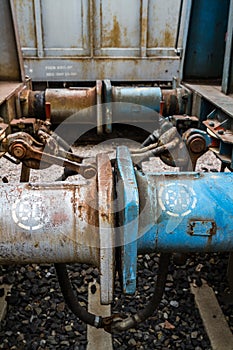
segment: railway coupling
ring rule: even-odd
[[[62,102],[61,96],[57,97],[53,90],[45,93],[36,93],[26,90],[18,97],[23,105],[20,118],[4,120],[0,126],[0,154],[13,162],[23,164],[22,169],[43,169],[55,164],[65,167],[63,176],[54,183],[39,183],[1,184],[0,189],[0,264],[21,263],[54,263],[60,286],[66,302],[72,311],[84,322],[98,328],[103,328],[109,332],[120,332],[135,326],[153,314],[162,297],[165,286],[167,273],[172,254],[176,253],[233,251],[233,241],[232,237],[233,217],[232,213],[233,203],[233,177],[231,172],[201,173],[194,171],[197,159],[211,148],[218,149],[222,141],[222,133],[215,134],[211,129],[209,133],[198,128],[198,118],[185,115],[162,116],[164,108],[169,108],[165,97],[161,103],[160,89],[156,88],[152,95],[149,89],[146,94],[147,101],[155,97],[158,115],[155,129],[138,149],[131,149],[124,145],[117,146],[113,156],[106,152],[100,152],[94,157],[84,157],[73,153],[68,143],[57,134],[51,130],[51,116],[52,96],[56,101],[55,105]],[[160,258],[154,294],[146,307],[131,316],[116,314],[105,318],[89,313],[80,305],[71,285],[66,267],[66,263],[84,263],[99,267],[100,274],[101,304],[111,304],[114,293],[114,282],[116,273],[120,276],[123,293],[134,295],[136,290],[137,268],[137,255],[160,252]],[[124,88],[112,88],[109,81],[104,81],[104,94],[108,102],[130,102],[132,90]],[[180,168],[180,172],[159,172],[143,173],[141,166],[143,162],[154,157],[159,157],[167,165]],[[97,130],[111,132],[113,114],[108,104],[104,109],[97,108]],[[59,123],[66,115],[62,105],[53,112]],[[205,121],[210,128],[214,128],[216,114]],[[73,174],[81,174],[76,182],[63,181]],[[137,94],[139,101],[138,110],[144,91]],[[44,118],[34,117],[41,109]],[[46,104],[44,99],[46,93],[51,101]],[[80,94],[80,90],[73,89],[71,94]],[[226,165],[232,169],[231,160]],[[100,89],[102,83],[98,83],[96,89]],[[127,113],[128,103],[124,107]],[[32,106],[38,110],[32,112]],[[90,97],[90,104],[94,103]]]

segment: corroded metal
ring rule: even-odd
[[[22,116],[27,117],[35,117],[44,120],[46,116],[45,105],[45,92],[43,91],[33,91],[28,89],[24,89],[26,90],[23,90],[20,96],[20,101],[22,113]]]
[[[60,150],[57,143],[52,137],[40,131],[48,137],[45,139],[46,143],[40,143],[36,141],[33,137],[26,133],[22,132],[9,135],[3,142],[4,148],[3,146],[4,151],[8,151],[10,155],[22,161],[24,165],[30,168],[35,169],[41,169],[46,168],[54,164],[56,164],[74,171],[80,174],[86,178],[92,178],[96,173],[96,169],[94,164],[79,164],[83,159],[71,153]]]
[[[22,59],[22,54],[20,48],[18,35],[17,31],[16,18],[14,9],[12,5],[12,1],[2,0],[0,3],[0,20],[1,24],[0,33],[1,38],[0,47],[1,54],[0,69],[0,80],[20,81],[24,81],[24,67]]]
[[[187,147],[187,150],[192,163],[193,170],[195,170],[195,168],[197,161],[204,153],[208,151],[209,147],[212,143],[211,137],[205,132],[201,130],[191,128],[184,133],[182,138],[185,143]]]
[[[95,179],[81,183],[73,185],[69,184],[48,184],[44,185],[36,184],[28,184],[12,185],[8,184],[0,186],[0,196],[2,203],[0,207],[0,263],[25,263],[34,262],[38,263],[49,262],[80,262],[93,264],[99,266],[99,252],[98,219],[95,209],[96,202],[92,207],[86,203],[86,197],[92,198],[94,202],[96,201],[96,186]]]
[[[122,102],[138,104],[152,109],[158,112],[159,112],[162,95],[161,89],[157,87],[149,87],[133,86],[129,86],[123,87],[113,86],[112,89],[112,102]]]
[[[188,27],[190,4],[186,3],[182,13],[179,13],[180,0],[158,0],[154,1],[142,0],[133,2],[129,0],[120,0],[116,2],[109,0],[104,1],[96,0],[92,2],[82,0],[78,1],[70,0],[69,5],[62,3],[58,3],[54,0],[42,4],[39,0],[30,0],[20,1],[14,0],[15,7],[19,25],[18,27],[26,71],[35,81],[93,81],[110,77],[115,81],[140,81],[144,80],[155,81],[171,81],[173,76],[179,76],[181,59],[177,54],[177,23],[186,24],[181,26],[179,32],[178,49],[182,50],[185,44],[186,34]],[[62,17],[65,10],[68,20],[64,22]]]
[[[114,225],[114,204],[113,199],[114,193],[114,182],[112,168],[111,163],[109,157],[105,154],[100,154],[97,156],[98,186],[98,214],[99,218],[100,252],[100,272],[101,294],[101,304],[108,304],[112,302],[113,298],[113,289],[114,277],[115,259],[114,248],[115,248]]]
[[[70,117],[75,115],[75,121],[79,123],[91,123],[96,125],[96,118],[91,110],[83,111],[84,110],[95,105],[97,100],[96,91],[100,96],[101,88],[98,83],[97,87],[87,88],[54,89],[47,89],[44,91],[34,91],[27,89],[23,91],[20,96],[20,101],[22,113],[22,116],[27,117],[35,117],[44,120],[49,118],[52,124],[59,124]],[[98,100],[99,104],[100,100]]]
[[[46,89],[45,95],[45,99],[46,103],[50,102],[51,108],[51,124],[59,124],[68,118],[72,116],[76,116],[74,120],[78,123],[91,123],[96,125],[96,114],[87,108],[94,106],[96,103],[96,87],[91,88],[86,88],[54,89]]]
[[[97,111],[97,119],[96,123],[97,127],[97,134],[100,135],[103,133],[103,118],[102,107],[101,105],[103,101],[102,100],[102,82],[101,80],[97,80],[96,83],[96,93]]]
[[[169,90],[163,89],[162,92],[164,103],[165,101],[163,112],[165,116],[170,116],[174,115],[183,114],[186,112],[186,108],[188,103],[188,95],[186,90],[182,88],[176,88],[178,89]]]

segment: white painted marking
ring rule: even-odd
[[[39,195],[34,194],[29,197],[25,196],[20,198],[13,204],[12,209],[12,217],[15,223],[20,227],[26,230],[31,231],[37,230],[42,228],[44,225],[44,223],[48,221],[47,212],[48,207],[47,207],[44,199]]]
[[[196,194],[193,189],[184,184],[171,183],[164,185],[160,188],[159,192],[158,197],[159,204],[162,210],[166,212],[169,215],[175,217],[182,217],[186,216],[191,213],[191,212],[196,206],[197,202],[197,198]]]

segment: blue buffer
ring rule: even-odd
[[[151,174],[145,176],[148,187],[148,199],[150,202],[150,210],[145,213],[142,212],[139,218],[140,228],[139,232],[138,253],[148,251],[197,252],[233,251],[233,174],[229,173],[169,173],[167,174]]]
[[[115,86],[113,87],[112,88],[112,102],[120,102],[136,104],[147,107],[157,112],[161,111],[160,110],[160,103],[162,99],[162,92],[160,88],[158,87],[119,87]]]
[[[158,251],[177,252],[204,252],[233,251],[233,173],[198,173],[194,172],[180,173],[152,173],[145,175],[134,169],[128,149],[123,146],[117,149],[117,182],[116,186],[118,202],[118,220],[119,226],[116,230],[117,244],[121,246],[120,250],[122,279],[124,293],[133,294],[136,287],[136,263],[137,255]]]

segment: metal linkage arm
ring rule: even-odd
[[[56,140],[47,139],[45,145],[42,143],[36,141],[33,137],[26,133],[22,132],[8,135],[4,142],[5,150],[9,152],[10,155],[23,162],[27,167],[36,169],[49,167],[51,165],[56,164],[67,168],[76,172],[80,174],[85,178],[89,178],[93,177],[96,173],[96,169],[95,165],[91,164],[79,164],[83,159],[59,148],[55,141]]]

